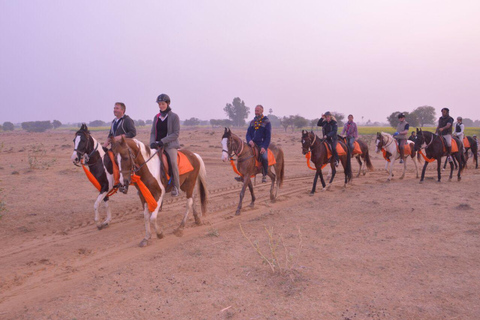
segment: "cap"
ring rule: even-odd
[[[325,112],[324,116],[325,115],[326,116],[331,116],[332,115],[329,111]]]
[[[445,109],[448,113],[449,111],[449,109],[447,108],[442,108],[441,111],[442,113]]]
[[[405,117],[404,113],[399,113],[398,116],[399,120],[401,118],[405,118]]]

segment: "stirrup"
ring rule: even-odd
[[[243,178],[241,177],[234,177],[235,180],[239,182],[243,182]]]
[[[171,196],[174,197],[178,197],[179,195],[179,190],[175,187],[174,187],[171,192]]]
[[[262,183],[266,183],[267,181],[266,175],[262,176]]]

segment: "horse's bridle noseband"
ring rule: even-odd
[[[83,157],[83,163],[89,165],[89,166],[93,164],[88,164],[89,161],[91,156],[98,150],[98,145],[99,147],[98,140],[97,143],[94,149],[88,154],[86,154],[86,152],[87,151],[83,152],[75,148],[74,151],[76,151],[78,155],[79,153],[80,159],[81,161]],[[80,133],[75,136],[81,136],[82,134],[85,136],[86,142],[85,151],[86,149],[87,150],[89,145],[89,141],[90,141],[84,133]],[[73,164],[79,167],[81,166],[75,163]]]

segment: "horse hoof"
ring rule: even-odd
[[[420,179],[419,184],[423,184],[423,182],[425,181],[421,180]]]
[[[458,177],[457,181],[461,181],[461,177]]]
[[[236,216],[240,215],[240,210],[237,210],[235,213]]]
[[[139,247],[146,247],[148,244],[148,240],[144,239],[140,242]]]
[[[253,202],[249,204],[249,207],[252,208],[254,207],[254,203]]]
[[[441,180],[438,180],[437,183],[441,183]]]
[[[202,222],[200,218],[199,217],[195,217],[195,221],[196,225],[202,225]]]
[[[182,237],[183,235],[183,229],[175,229],[173,233],[178,237]]]
[[[316,193],[314,192],[310,192],[309,195],[312,196]]]
[[[163,239],[164,237],[163,231],[162,233],[157,233],[157,238],[159,239]]]

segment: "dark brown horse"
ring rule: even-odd
[[[326,190],[329,189],[334,179],[336,172],[334,157],[332,156],[328,159],[328,151],[324,141],[314,134],[313,131],[310,132],[302,130],[302,152],[305,156],[309,152],[311,152],[311,161],[315,164],[316,172],[312,189],[310,193],[311,195],[315,194],[318,177],[320,177],[323,188],[322,190]],[[341,141],[337,141],[346,152],[346,155],[339,156],[339,159],[344,169],[345,178],[344,187],[346,187],[348,182],[352,180],[351,159],[350,149]],[[323,165],[330,163],[332,174],[328,185],[327,186],[324,180],[322,170]]]
[[[475,169],[478,169],[478,148],[477,141],[471,136],[466,136],[470,146],[469,147],[465,147],[465,162],[467,162],[469,158],[468,154],[470,149],[473,155],[473,160],[475,163]]]
[[[232,133],[230,129],[226,128],[222,137],[222,160],[225,161],[232,159],[234,155],[237,156],[237,169],[243,179],[243,186],[240,195],[240,200],[235,214],[239,216],[242,206],[243,199],[247,187],[249,188],[252,199],[250,206],[254,207],[255,197],[251,177],[261,173],[261,168],[256,166],[256,157],[253,148],[236,135]],[[271,143],[268,149],[271,150],[274,156],[276,163],[268,167],[268,171],[267,175],[271,178],[270,198],[273,202],[276,199],[278,190],[282,185],[284,177],[284,154],[282,149]],[[273,166],[275,170],[274,174],[272,170]]]
[[[369,154],[369,150],[368,145],[365,141],[361,139],[357,139],[356,142],[358,142],[361,151],[360,155],[359,153],[355,153],[351,150],[351,156],[356,158],[358,163],[359,163],[359,171],[357,175],[355,176],[358,178],[362,172],[365,176],[368,168],[369,171],[374,171],[374,168],[371,162]],[[339,140],[343,141],[344,144],[348,146],[346,137],[345,137],[338,135]],[[362,160],[363,158],[363,164],[362,162],[361,158]]]
[[[166,190],[167,181],[164,174],[162,174],[163,167],[161,158],[152,150],[141,142],[135,139],[123,139],[117,142],[112,139],[112,149],[115,154],[120,170],[120,175],[121,191],[127,194],[129,183],[135,182],[138,178],[142,181],[135,183],[144,211],[144,217],[146,232],[146,236],[140,243],[141,247],[146,246],[151,237],[150,222],[154,224],[155,229],[158,239],[164,238],[163,231],[158,227],[157,220],[158,211],[160,210]],[[180,188],[185,192],[187,200],[187,210],[181,223],[174,234],[181,235],[190,211],[193,210],[195,221],[198,225],[201,224],[201,216],[195,209],[193,195],[195,185],[198,180],[202,214],[206,214],[207,197],[206,180],[206,172],[203,160],[199,155],[187,150],[183,149],[181,151],[187,158],[193,167],[192,171],[180,175]],[[147,194],[142,193],[141,183],[148,189]],[[148,200],[149,196],[148,192],[150,193],[154,200],[154,206]]]
[[[433,159],[437,160],[437,168],[438,182],[441,182],[441,158],[447,155],[445,149],[445,142],[443,141],[443,137],[427,131],[423,131],[417,128],[417,137],[415,141],[415,150],[418,151],[425,150],[425,155],[427,159]],[[459,151],[452,153],[452,157],[454,157],[458,163],[458,172],[457,176],[459,182],[461,179],[461,173],[465,164],[465,158],[463,152],[463,143],[455,137],[451,139],[456,141]],[[428,165],[429,161],[425,161],[421,176],[420,183],[424,180],[426,168]],[[450,169],[449,182],[452,179],[454,167],[453,162],[450,162]]]

